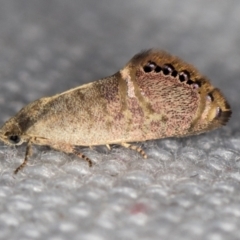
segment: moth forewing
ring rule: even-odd
[[[97,81],[74,88],[52,97],[42,98],[31,103],[22,109],[5,123],[0,130],[0,140],[11,145],[19,145],[27,141],[27,148],[23,164],[16,169],[15,173],[25,166],[31,153],[31,144],[47,145],[57,150],[74,154],[86,160],[91,167],[92,161],[78,150],[77,146],[86,146],[119,144],[137,151],[146,157],[145,151],[128,143],[170,137],[181,137],[200,133],[214,129],[226,124],[231,115],[231,108],[220,91],[212,86],[208,79],[201,75],[196,68],[180,59],[165,52],[157,50],[148,50],[135,55],[122,70],[111,76]]]

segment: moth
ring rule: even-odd
[[[31,145],[47,145],[54,149],[70,154],[74,154],[86,160],[91,167],[92,161],[81,153],[78,146],[88,146],[117,144],[138,151],[145,158],[147,157],[144,150],[130,143],[170,137],[182,137],[205,132],[219,127],[227,123],[231,115],[231,109],[220,90],[212,86],[208,79],[199,73],[197,69],[178,58],[163,51],[151,49],[137,54],[128,62],[124,68],[113,75],[69,90],[51,97],[44,97],[33,102],[24,107],[13,117],[8,120],[0,129],[0,140],[9,145],[20,145],[27,142],[24,162],[15,170],[15,174],[26,165],[31,153]]]

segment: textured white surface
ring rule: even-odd
[[[233,116],[228,126],[214,132],[182,139],[165,139],[143,143],[139,143],[150,157],[146,161],[134,151],[114,146],[111,152],[105,147],[98,147],[92,150],[86,148],[82,151],[94,161],[94,166],[90,169],[86,162],[65,154],[42,147],[35,147],[33,156],[25,169],[15,176],[12,171],[23,161],[25,147],[11,148],[0,144],[0,239],[101,240],[124,239],[219,240],[240,239],[240,133],[239,129],[240,51],[240,2],[236,0],[156,1],[123,1],[63,0],[57,1],[8,0],[1,2],[0,15],[0,118],[1,124],[26,104],[40,97],[54,94],[75,86],[109,75],[117,71],[136,53],[145,48],[158,47],[169,51],[192,63],[211,79],[213,83],[223,91],[232,106]]]

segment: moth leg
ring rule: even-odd
[[[77,148],[77,146],[64,143],[58,142],[54,142],[49,141],[49,139],[38,138],[34,138],[34,143],[38,145],[45,145],[49,146],[54,149],[68,154],[73,154],[87,161],[90,167],[92,166],[92,162],[91,159],[90,159],[80,152]]]
[[[142,155],[144,159],[145,158],[146,159],[147,158],[147,154],[145,153],[143,149],[137,146],[126,143],[121,143],[120,145],[126,148],[128,148],[132,150],[136,151]]]
[[[25,155],[25,157],[23,163],[17,168],[16,169],[14,172],[14,174],[16,174],[22,169],[25,167],[28,161],[28,160],[32,153],[32,143],[29,141],[27,144]]]
[[[106,144],[106,147],[109,149],[107,150],[111,150],[111,148],[109,144]]]
[[[73,145],[66,144],[62,143],[54,143],[54,144],[49,142],[47,145],[48,145],[54,149],[57,150],[70,154],[73,154],[79,157],[80,158],[81,158],[88,162],[90,168],[91,166],[92,168],[92,163],[91,159],[90,159],[80,152],[77,148],[77,146]]]
[[[73,151],[72,153],[79,157],[80,158],[81,158],[88,162],[90,168],[91,166],[92,168],[92,163],[91,159],[90,159],[86,156],[80,152],[79,152],[74,146]]]

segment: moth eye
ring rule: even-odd
[[[12,135],[8,137],[10,142],[14,144],[16,144],[20,142],[20,137],[17,135]]]
[[[156,64],[153,62],[148,62],[147,65],[146,64],[143,68],[144,72],[149,73],[147,72],[151,72],[156,68]]]
[[[190,75],[188,71],[184,70],[185,71],[180,72],[179,76],[179,80],[182,82],[190,80]]]
[[[173,73],[175,69],[174,68],[171,64],[165,64],[163,67],[163,73],[164,75],[168,75]]]

